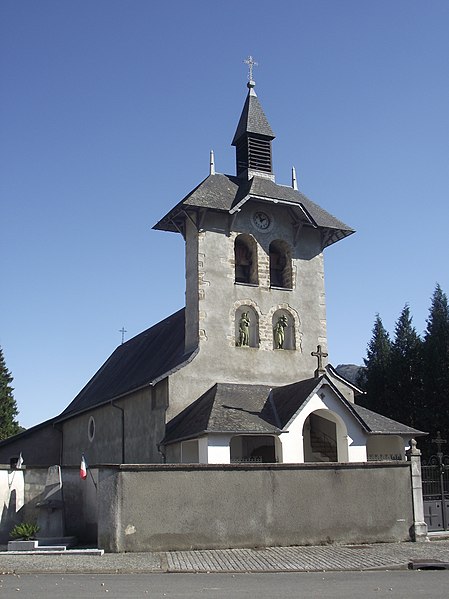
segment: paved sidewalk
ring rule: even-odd
[[[43,573],[140,573],[157,572],[164,573],[187,572],[201,572],[205,573],[220,572],[301,572],[324,571],[352,571],[382,569],[407,568],[411,560],[436,560],[449,563],[449,540],[436,540],[424,543],[400,543],[347,546],[336,545],[299,547],[272,547],[260,549],[239,549],[107,554],[100,556],[68,555],[9,555],[5,552],[0,553],[0,574]]]

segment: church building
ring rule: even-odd
[[[90,464],[200,463],[221,464],[236,462],[292,463],[315,462],[365,462],[369,460],[403,460],[410,439],[423,433],[358,406],[355,399],[362,391],[343,378],[328,364],[323,251],[354,233],[353,229],[307,198],[298,188],[294,168],[290,185],[277,184],[273,164],[274,133],[256,95],[251,58],[247,97],[232,141],[236,158],[236,172],[232,175],[216,173],[213,152],[210,159],[210,174],[154,225],[155,235],[167,232],[181,235],[185,242],[186,306],[118,347],[81,391],[59,416],[0,443],[0,462],[6,463],[21,451],[26,465],[78,464],[83,453]]]

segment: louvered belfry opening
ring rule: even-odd
[[[272,173],[272,163],[271,140],[253,135],[247,135],[239,139],[236,144],[236,155],[237,177],[249,169],[251,170]]]
[[[261,106],[254,90],[255,82],[250,80],[247,85],[249,90],[237,127],[232,143],[236,148],[236,166],[237,176],[244,178],[247,176],[251,178],[259,173],[262,176],[267,177],[274,181],[274,177],[272,165],[272,141],[275,137]]]

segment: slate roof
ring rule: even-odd
[[[178,368],[192,357],[194,351],[189,354],[184,354],[185,328],[185,310],[184,308],[134,337],[117,348],[94,376],[60,415],[57,420],[62,420],[81,412],[90,409],[145,386],[152,384],[163,375]]]
[[[250,133],[260,135],[272,139],[276,138],[269,124],[266,116],[260,104],[254,89],[251,88],[248,93],[241,115],[232,143],[232,145],[236,145],[237,140],[245,134]]]
[[[356,404],[352,404],[353,409],[363,421],[367,427],[369,433],[376,434],[386,434],[409,435],[412,437],[427,435],[428,433],[415,429],[406,425],[383,416],[377,413]]]
[[[165,437],[163,441],[165,445],[209,433],[279,434],[286,427],[297,412],[315,391],[324,384],[330,386],[368,434],[392,434],[418,436],[427,434],[349,402],[343,397],[327,376],[303,380],[289,385],[272,388],[268,386],[217,383],[192,404],[185,409],[167,424]]]
[[[287,425],[293,416],[312,394],[322,381],[322,377],[318,378],[312,378],[275,388],[272,393],[274,402],[279,419],[280,425],[283,429]]]
[[[163,443],[167,444],[175,440],[195,437],[203,433],[235,432],[235,431],[258,434],[281,432],[276,425],[276,417],[269,399],[271,387],[258,385],[247,385],[224,383],[217,383],[207,391],[197,400],[167,424],[165,438]]]
[[[322,247],[324,248],[353,233],[354,230],[310,200],[305,195],[291,187],[276,184],[271,178],[256,175],[249,180],[225,174],[213,174],[208,177],[189,193],[155,225],[154,229],[181,233],[186,215],[185,211],[189,208],[198,210],[209,209],[220,211],[228,211],[231,215],[250,199],[269,202],[290,204],[296,213],[296,217],[305,224],[322,230]],[[239,139],[246,135],[253,135],[272,140],[275,136],[253,88],[254,82],[248,84],[249,90],[232,143],[235,147]]]
[[[153,228],[157,230],[178,231],[173,222],[185,210],[189,208],[200,209],[204,208],[222,211],[232,212],[240,205],[251,198],[269,202],[284,202],[299,210],[299,215],[305,223],[330,232],[324,243],[325,247],[353,233],[353,229],[313,202],[299,191],[287,186],[277,184],[266,178],[255,176],[248,181],[233,176],[221,174],[210,175],[204,180],[156,224]]]

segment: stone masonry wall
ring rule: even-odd
[[[170,376],[170,401],[167,414],[168,421],[217,382],[247,383],[273,385],[284,385],[313,376],[317,363],[311,354],[320,343],[325,351],[327,345],[323,255],[319,230],[304,227],[297,239],[286,207],[270,207],[274,225],[266,232],[257,231],[252,222],[253,211],[262,204],[250,202],[242,208],[229,230],[229,215],[207,214],[202,229],[198,233],[193,224],[187,220],[186,249],[186,314],[189,343],[195,338],[195,326],[200,350],[189,364]],[[235,283],[234,242],[239,233],[252,237],[256,248],[258,268],[258,285]],[[291,249],[293,289],[271,287],[269,273],[269,244],[280,239]],[[252,347],[236,347],[236,322],[246,305],[257,315],[259,341]],[[277,351],[273,346],[273,320],[281,313],[288,316],[293,338],[292,348]]]

